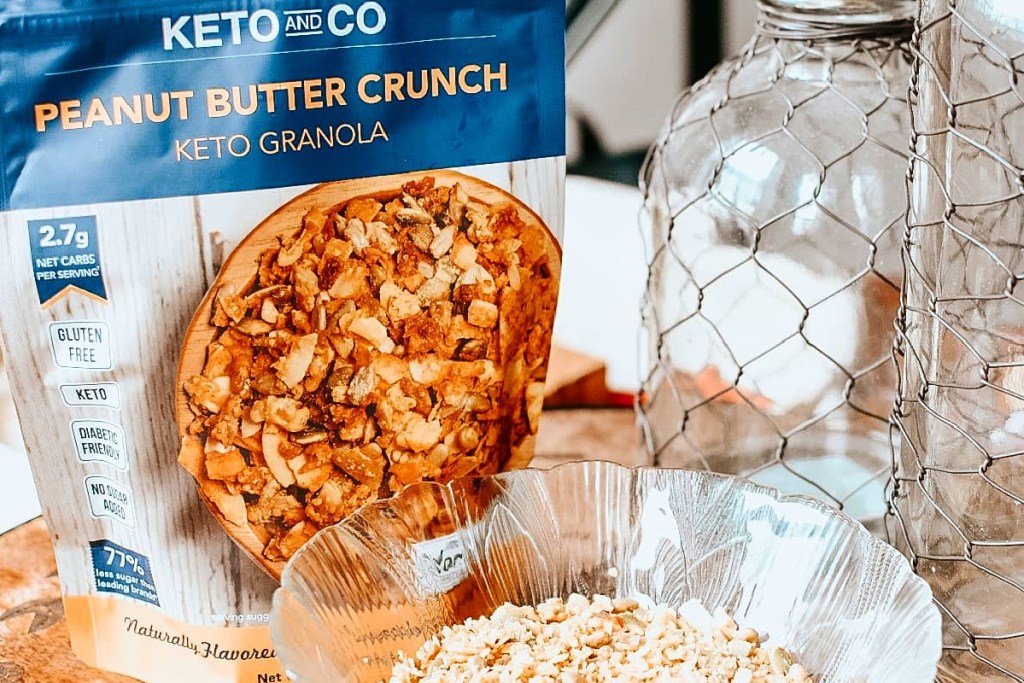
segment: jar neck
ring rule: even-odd
[[[757,0],[759,14],[757,28],[759,34],[775,38],[798,40],[833,39],[848,39],[911,35],[917,4],[915,0]]]

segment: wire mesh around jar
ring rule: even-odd
[[[884,508],[884,481],[890,468],[887,427],[895,379],[891,361],[892,328],[902,276],[899,245],[906,206],[904,186],[909,128],[905,97],[910,60],[902,38],[799,41],[760,35],[735,60],[725,63],[679,101],[643,172],[650,272],[644,311],[650,358],[640,417],[649,459],[660,466],[697,466],[741,475],[791,491],[812,494],[872,524],[880,522]]]
[[[944,617],[944,656],[939,679],[949,681],[1024,682],[1024,297],[1024,93],[1019,84],[1024,56],[1024,2],[924,0],[914,41],[915,71],[910,91],[914,152],[907,184],[910,207],[904,241],[906,284],[897,322],[896,357],[901,369],[893,422],[894,465],[887,530],[891,541],[908,556],[917,572],[929,581]]]

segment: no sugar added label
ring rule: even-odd
[[[101,476],[87,476],[84,482],[92,516],[96,518],[108,518],[134,529],[136,525],[136,517],[132,492],[129,488],[107,477]]]

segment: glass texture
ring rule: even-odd
[[[829,38],[864,36],[878,36],[891,33],[906,34],[908,25],[915,15],[917,6],[915,0],[756,0],[761,14],[760,27],[763,33],[783,38]]]
[[[445,625],[486,614],[504,602],[532,604],[574,592],[626,597],[677,606],[694,597],[712,611],[720,607],[794,652],[823,683],[931,683],[940,651],[940,617],[927,587],[898,552],[846,516],[810,498],[780,498],[776,490],[705,472],[649,468],[631,469],[605,462],[578,462],[546,470],[524,470],[455,482],[447,487],[431,483],[408,488],[394,500],[372,504],[340,524],[322,531],[290,561],[274,599],[271,628],[277,652],[291,677],[300,682],[368,683],[386,680],[398,649],[410,654]],[[457,581],[437,582],[443,554],[435,550],[454,540],[446,558],[465,558]],[[435,549],[427,565],[417,560],[425,544]]]
[[[887,430],[896,381],[891,352],[903,273],[899,253],[906,207],[905,178],[908,161],[909,119],[906,95],[910,74],[906,2],[830,1],[812,22],[782,28],[762,14],[762,33],[679,100],[650,154],[642,176],[649,277],[643,315],[648,358],[641,421],[649,464],[708,468],[780,487],[784,492],[807,494],[844,509],[880,534],[885,507],[885,483],[891,467]],[[821,17],[825,8],[835,13],[849,26],[859,17],[857,38],[804,39],[808,32],[831,30]],[[898,25],[903,35],[875,36],[877,15],[856,15],[856,10],[892,10],[883,25]],[[761,5],[785,6],[782,0]]]
[[[917,57],[911,95],[914,152],[909,183],[910,211],[904,247],[906,289],[898,320],[897,358],[902,368],[894,419],[895,464],[887,529],[893,542],[931,584],[945,619],[941,680],[958,682],[1024,683],[1024,297],[1024,95],[1019,84],[1024,67],[1024,3],[1014,0],[925,0],[914,47]]]

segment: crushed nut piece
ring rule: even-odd
[[[681,683],[812,683],[804,667],[794,662],[791,654],[779,648],[764,650],[755,631],[752,640],[729,638],[738,625],[722,611],[714,618],[694,602],[677,611],[662,605],[647,610],[634,601],[595,596],[591,600],[577,593],[565,600],[554,598],[532,608],[504,604],[491,615],[443,629],[441,635],[428,640],[412,658],[404,657],[393,667],[389,683],[447,683],[451,681],[511,681],[561,683],[607,683],[627,681],[677,681]],[[695,611],[701,613],[700,626],[685,617]]]

